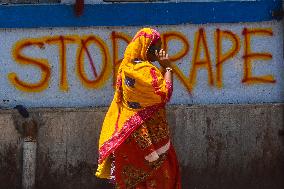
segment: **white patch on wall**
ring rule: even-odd
[[[0,46],[1,56],[0,83],[1,88],[0,99],[0,107],[12,107],[18,104],[22,104],[28,107],[71,107],[108,106],[113,96],[113,50],[112,32],[121,33],[131,38],[141,28],[137,27],[89,27],[84,28],[24,29],[0,29],[1,42]],[[281,22],[272,21],[273,22],[227,24],[180,25],[174,26],[152,26],[162,34],[170,34],[175,36],[168,41],[168,52],[171,57],[185,49],[183,38],[189,45],[189,49],[183,57],[173,62],[182,73],[182,80],[175,75],[174,82],[174,91],[171,104],[250,103],[283,102],[284,98],[284,82],[283,77],[284,73],[283,50],[283,30]],[[222,73],[221,87],[217,87],[216,46],[216,35],[217,29],[232,32],[238,39],[239,50],[230,58],[223,63],[218,73]],[[43,76],[44,71],[40,67],[33,64],[30,59],[28,64],[23,65],[23,59],[19,58],[15,61],[14,56],[24,55],[31,59],[45,59],[52,73],[47,77],[49,81],[46,86],[39,89],[28,88],[24,89],[17,87],[17,82],[8,77],[13,72],[21,82],[26,82],[28,86],[39,83]],[[197,66],[195,72],[195,78],[193,72],[194,52],[200,49],[199,59],[204,59],[206,55],[202,43],[196,44],[195,39],[203,27],[210,58],[211,67]],[[252,58],[249,70],[251,82],[244,81],[246,69],[244,55],[248,43],[252,52],[270,54],[273,58]],[[62,80],[61,54],[62,42],[46,42],[59,36],[71,38],[75,41],[65,43],[66,73],[66,78]],[[98,43],[93,41],[87,45],[87,50],[83,51],[84,57],[81,62],[84,70],[80,72],[83,76],[78,74],[78,56],[81,46],[81,41],[87,36],[99,39]],[[251,34],[250,41],[246,43],[244,32],[245,28],[259,31],[263,30],[273,32],[272,36],[261,33]],[[122,58],[127,43],[118,38],[118,59]],[[227,52],[232,46],[232,41],[222,37],[222,53]],[[82,77],[86,77],[88,81],[96,80],[99,84],[92,88],[82,81]],[[104,70],[103,63],[106,49],[108,62],[108,70]],[[36,42],[44,44],[41,48],[27,42]],[[16,44],[27,44],[20,50],[15,49]],[[99,78],[102,72],[109,73],[105,78]],[[105,50],[102,51],[100,44],[105,46]],[[274,82],[266,82],[273,78]],[[62,85],[61,80],[67,81]],[[213,71],[211,77],[209,71]]]

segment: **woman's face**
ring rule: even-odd
[[[155,54],[156,49],[158,53],[159,52],[161,48],[162,43],[160,38],[155,44],[150,46],[147,52],[147,57],[148,61],[149,61],[153,62],[158,60],[157,56]]]

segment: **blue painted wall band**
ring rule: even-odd
[[[27,28],[50,27],[74,27],[97,26],[127,26],[162,25],[174,25],[191,23],[194,24],[217,23],[259,22],[264,21],[268,21],[281,18],[273,18],[273,11],[277,11],[282,10],[282,4],[281,0],[262,0],[260,1],[238,1],[208,2],[194,2],[172,3],[127,3],[103,4],[85,5],[85,9],[82,16],[76,17],[74,13],[74,5],[68,5],[57,4],[49,5],[12,5],[0,6],[0,28]]]

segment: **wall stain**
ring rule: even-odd
[[[69,163],[54,169],[55,163],[47,154],[40,154],[37,160],[38,164],[36,180],[36,189],[67,189],[71,188],[78,189],[91,189],[95,188],[104,189],[109,189],[114,187],[105,180],[99,179],[93,175],[95,169],[97,165],[88,163],[83,161],[78,161],[75,166]]]
[[[0,157],[0,188],[3,189],[20,189],[21,187],[21,168],[19,163],[20,159],[18,146],[16,145],[8,144],[10,145],[1,146]]]

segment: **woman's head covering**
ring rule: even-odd
[[[119,104],[121,101],[121,99],[128,99],[137,102],[132,98],[136,98],[139,93],[135,90],[142,91],[144,93],[140,95],[145,99],[140,99],[141,104],[145,106],[149,106],[156,103],[161,100],[157,96],[153,95],[152,80],[152,76],[149,70],[153,69],[159,72],[158,68],[155,67],[151,62],[147,60],[147,53],[150,46],[158,42],[161,37],[159,33],[155,30],[150,28],[144,28],[139,30],[126,48],[123,61],[122,61],[118,71],[118,76],[117,80],[119,80],[119,76],[123,81],[127,78],[129,82],[130,80],[135,81],[135,87],[126,87],[122,84],[123,92],[123,97],[120,89],[118,91],[119,85],[118,85],[116,90],[117,92],[114,98]],[[148,98],[144,98],[147,92],[148,94]]]
[[[150,28],[144,28],[140,30],[139,30],[134,37],[130,43],[127,47],[124,55],[124,59],[127,59],[127,61],[132,61],[135,59],[137,59],[145,61],[147,60],[147,52],[150,46],[155,44],[161,37],[159,33],[155,30]]]

